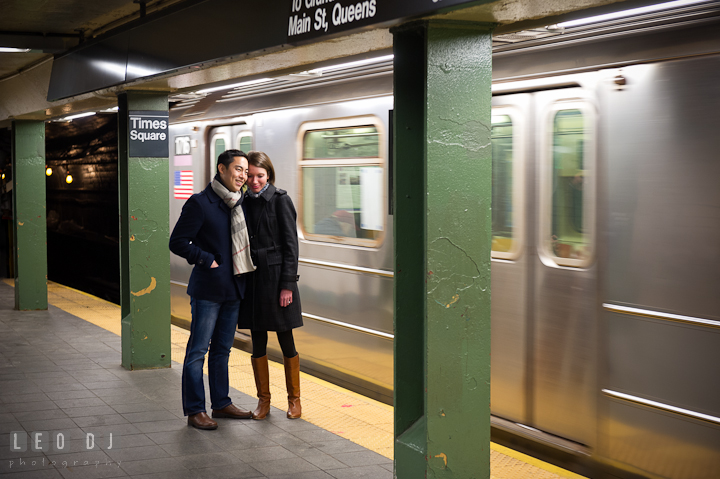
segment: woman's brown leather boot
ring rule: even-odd
[[[292,358],[283,357],[285,371],[286,385],[288,396],[288,407],[287,418],[292,419],[301,418],[300,387],[299,364],[299,354],[297,354]]]
[[[268,365],[268,358],[266,354],[265,356],[258,358],[251,357],[251,361],[254,373],[254,377],[257,390],[258,405],[252,416],[253,419],[260,420],[265,419],[270,410],[271,397],[270,390],[269,372]]]

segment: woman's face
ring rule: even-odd
[[[253,165],[249,165],[248,170],[248,175],[247,184],[250,189],[253,193],[258,193],[266,184],[268,179],[267,170]]]

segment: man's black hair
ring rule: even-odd
[[[218,156],[218,160],[216,168],[216,172],[219,173],[219,165],[222,164],[227,168],[229,168],[229,165],[234,162],[234,158],[239,157],[244,157],[247,161],[247,154],[240,150],[235,149],[231,149],[225,151]]]

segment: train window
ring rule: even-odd
[[[228,149],[228,145],[230,145],[228,134],[224,132],[220,131],[220,132],[213,134],[210,143],[210,155],[211,161],[209,162],[211,166],[210,176],[211,178],[215,175],[216,171],[217,161],[219,155]]]
[[[226,150],[225,146],[225,142],[223,138],[219,138],[215,140],[215,145],[214,143],[215,149],[215,156],[217,156]]]
[[[316,131],[309,131],[305,133],[304,143],[304,159],[333,158],[377,158],[379,154],[379,140],[377,128],[373,126],[359,126],[361,127],[344,128]]]
[[[594,119],[590,109],[583,102],[573,104],[557,104],[552,110],[548,119],[548,143],[546,147],[546,172],[544,194],[545,215],[542,234],[544,252],[557,264],[562,266],[579,267],[587,266],[592,260],[594,253],[594,129]]]
[[[305,238],[309,240],[374,247],[380,243],[384,233],[386,218],[385,162],[382,154],[383,125],[375,116],[304,123],[299,132],[299,150],[301,174],[301,199],[300,222]]]
[[[237,141],[238,149],[246,153],[253,150],[253,140],[252,133],[248,131],[243,131],[238,134]]]
[[[517,258],[521,251],[521,237],[522,221],[520,217],[522,209],[522,167],[519,157],[521,150],[518,146],[520,138],[516,124],[519,120],[519,116],[512,107],[497,107],[493,109],[492,120],[492,258],[513,260]]]

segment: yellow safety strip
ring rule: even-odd
[[[493,468],[499,468],[500,464],[493,464],[493,452],[499,455],[503,455],[508,459],[501,459],[503,463],[509,463],[509,468],[515,470],[515,474],[517,474],[519,468],[517,464],[512,464],[511,458],[522,464],[532,466],[543,470],[551,475],[534,475],[538,472],[529,475],[514,475],[504,474],[496,476],[506,478],[515,477],[519,478],[528,477],[554,478],[559,477],[571,479],[587,479],[585,477],[525,454],[519,452],[501,445],[491,442],[491,472],[494,478],[496,472]]]

